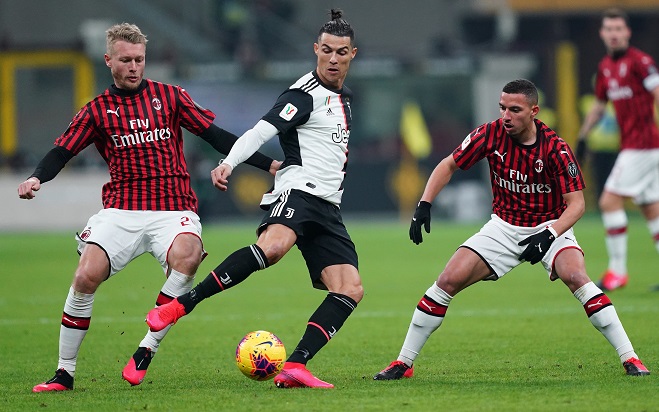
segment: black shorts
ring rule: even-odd
[[[358,258],[355,247],[343,223],[340,209],[331,203],[303,191],[293,189],[282,194],[278,201],[268,206],[269,213],[265,216],[257,230],[258,235],[270,224],[281,224],[292,229],[297,235],[296,245],[303,255],[314,287],[320,289],[327,289],[325,285],[320,281],[321,271],[328,266],[340,264],[349,264],[358,269]]]

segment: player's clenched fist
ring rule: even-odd
[[[39,179],[35,177],[32,177],[18,185],[18,192],[19,198],[26,199],[31,199],[35,197],[34,192],[40,190],[40,183]]]

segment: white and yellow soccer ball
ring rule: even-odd
[[[239,369],[244,375],[253,380],[262,381],[271,379],[281,371],[286,359],[286,351],[283,343],[275,334],[262,330],[247,333],[236,347],[236,364]]]

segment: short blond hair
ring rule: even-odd
[[[145,45],[148,41],[146,37],[136,25],[127,23],[122,23],[111,26],[106,32],[107,35],[106,40],[107,55],[112,55],[112,46],[118,41],[125,41],[134,44],[141,44]]]

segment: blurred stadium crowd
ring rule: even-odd
[[[454,148],[472,128],[498,114],[498,91],[505,82],[521,76],[534,81],[543,92],[542,112],[537,116],[551,126],[570,144],[575,140],[580,120],[590,100],[593,76],[604,50],[598,35],[601,10],[614,5],[624,7],[630,16],[633,33],[632,43],[659,60],[659,0],[558,0],[411,0],[403,3],[387,0],[374,1],[236,0],[111,0],[100,2],[73,0],[46,2],[35,0],[2,0],[0,10],[0,176],[17,182],[32,170],[81,105],[110,85],[111,78],[102,58],[105,51],[105,28],[114,23],[125,21],[139,25],[148,37],[146,78],[183,85],[200,104],[218,113],[217,124],[239,135],[249,128],[301,71],[313,69],[312,43],[318,23],[325,21],[330,7],[340,7],[355,29],[358,52],[346,84],[354,91],[354,122],[350,144],[350,164],[344,208],[356,213],[409,211],[409,203],[417,198],[428,171]],[[244,184],[230,195],[216,193],[206,180],[218,157],[201,139],[188,139],[187,155],[201,203],[202,219],[228,213],[253,214],[261,192],[268,187],[267,177],[245,169]],[[456,207],[447,195],[442,214],[457,219],[481,218],[489,210],[489,194],[486,185],[472,185],[484,176],[483,170],[474,170],[454,182],[457,202],[474,204],[473,208]],[[616,151],[616,125],[608,119],[595,134],[593,148],[605,151]],[[68,164],[65,172],[104,170],[101,158],[91,149]],[[81,77],[75,60],[53,56],[72,52],[91,67],[91,76]],[[279,145],[272,141],[263,151],[277,158]]]

